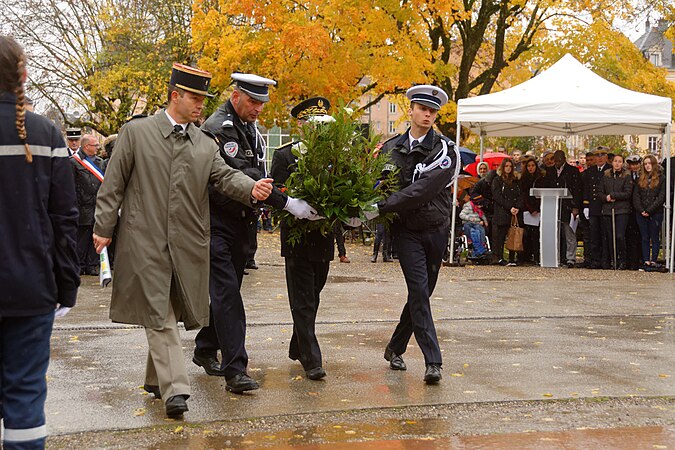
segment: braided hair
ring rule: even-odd
[[[24,145],[26,162],[32,163],[32,154],[29,146],[27,142],[27,137],[25,125],[26,100],[23,83],[23,79],[26,69],[26,57],[21,47],[13,38],[6,36],[0,36],[0,91],[13,92],[16,97],[16,118],[15,122],[16,128],[20,141]]]

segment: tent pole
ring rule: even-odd
[[[448,261],[452,263],[454,260],[455,241],[456,233],[455,234],[457,212],[456,212],[458,204],[457,198],[458,194],[458,176],[454,179],[453,192],[452,212],[451,223],[451,228],[450,232],[451,236],[450,241],[450,246],[448,258]],[[456,143],[458,149],[460,145],[461,127],[460,122],[458,117],[457,122]],[[457,164],[461,164],[461,160],[456,162]]]
[[[480,138],[480,158],[479,162],[483,162],[484,149],[483,144],[484,144],[483,135],[481,131]]]
[[[666,263],[670,273],[673,273],[674,257],[674,250],[673,246],[675,243],[674,235],[675,231],[675,216],[671,216],[671,210],[673,210],[673,206],[671,203],[671,185],[670,181],[673,175],[671,172],[671,125],[669,122],[666,126],[665,134],[664,138],[666,139],[666,196],[666,244],[665,249]]]

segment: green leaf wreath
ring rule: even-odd
[[[397,185],[397,170],[389,170],[385,179],[381,180],[383,170],[390,159],[379,153],[380,135],[364,136],[360,123],[352,117],[350,111],[340,107],[334,116],[335,122],[308,122],[301,127],[302,140],[298,146],[294,146],[292,151],[298,159],[297,168],[286,181],[287,193],[292,197],[304,199],[327,219],[318,221],[299,220],[284,210],[281,214],[291,228],[289,243],[294,246],[309,231],[319,231],[324,235],[331,232],[336,222],[346,222],[349,218],[356,217],[364,218],[363,211],[373,210],[373,205],[394,191]],[[382,220],[391,220],[385,216]]]

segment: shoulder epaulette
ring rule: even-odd
[[[233,123],[234,118],[232,114],[230,113],[226,113],[223,118],[222,125],[221,123],[222,128],[230,128],[234,127],[234,121]]]
[[[287,147],[291,147],[294,145],[298,144],[300,141],[292,141],[278,147],[273,150],[276,151],[283,149]]]
[[[147,115],[145,114],[136,114],[129,117],[127,118],[125,122],[126,123],[131,121],[134,120],[147,117]]]
[[[200,128],[202,132],[212,139],[215,140],[219,145],[219,141],[215,134],[208,130],[204,128]]]

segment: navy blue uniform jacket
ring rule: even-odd
[[[0,95],[0,317],[35,316],[54,311],[57,303],[70,307],[74,306],[80,281],[76,247],[78,216],[73,171],[62,135],[53,123],[46,118],[26,111],[27,140],[33,155],[33,163],[26,162],[24,147],[21,143],[15,125],[15,95],[5,92]]]

